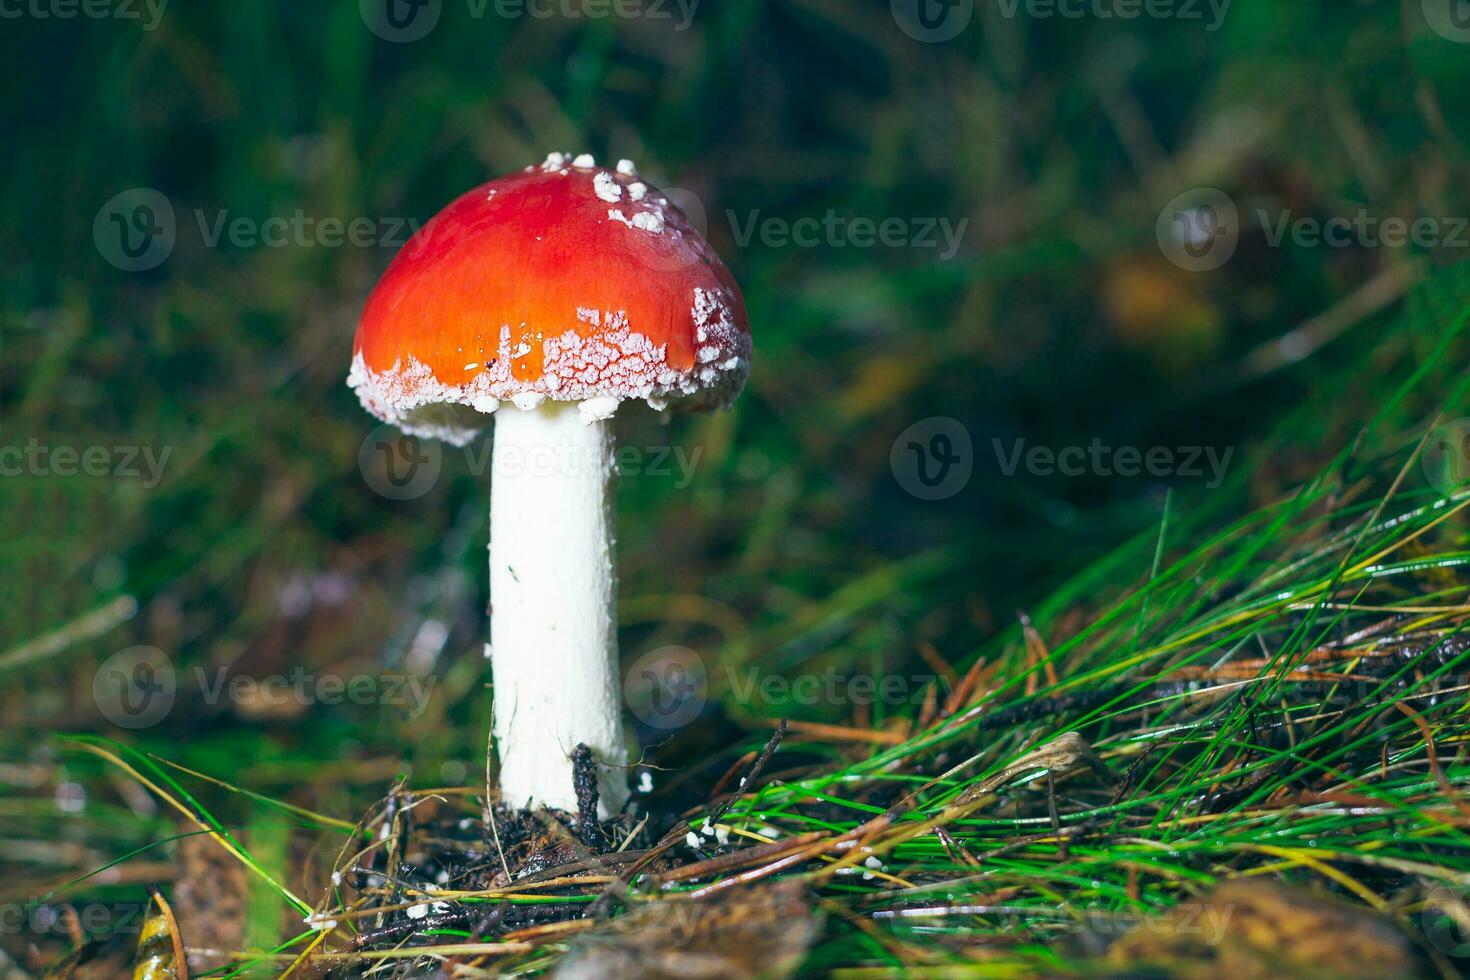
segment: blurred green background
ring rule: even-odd
[[[344,385],[356,313],[404,234],[466,188],[561,150],[632,159],[701,223],[744,289],[757,349],[751,384],[731,413],[660,424],[636,415],[619,420],[625,446],[683,451],[694,471],[629,473],[621,483],[619,539],[624,663],[672,643],[695,650],[710,668],[709,702],[695,725],[639,733],[674,768],[758,733],[762,716],[854,722],[848,708],[729,704],[726,665],[908,671],[940,657],[955,665],[1089,561],[1157,525],[1162,507],[1274,499],[1341,447],[1375,400],[1373,350],[1394,349],[1384,324],[1417,277],[1466,255],[1470,206],[1470,21],[1453,1],[1177,4],[1127,20],[1092,2],[1049,17],[1047,4],[718,0],[633,4],[445,0],[397,8],[410,26],[394,29],[368,1],[142,5],[32,0],[4,8],[0,45],[10,76],[0,103],[8,149],[0,195],[0,447],[14,448],[0,494],[0,864],[14,889],[30,895],[118,857],[157,813],[48,738],[57,731],[100,732],[302,806],[352,816],[400,772],[422,787],[483,780],[487,481],[471,455],[444,448],[438,478],[415,498],[390,500],[362,447],[376,426]],[[303,704],[200,696],[193,669],[215,676],[412,674],[435,680],[426,704]],[[1055,450],[1098,440],[1111,447],[1207,447],[1234,460],[1221,486],[1204,475],[1005,472],[1016,441]],[[92,687],[99,664],[135,644],[162,650],[181,678],[173,708],[146,728],[120,727],[101,713]],[[901,432],[935,417],[955,419],[970,439],[970,478],[944,499],[921,499],[892,457]],[[1274,234],[1282,219],[1431,218],[1434,232],[1395,247],[1352,232],[1339,245]],[[1280,417],[1316,400],[1343,439],[1281,446],[1261,441]],[[106,475],[62,474],[61,446],[93,454]],[[864,244],[859,219],[896,222],[904,242]],[[118,234],[164,229],[154,251],[129,257]],[[780,233],[803,217],[837,230],[798,244]],[[331,220],[368,229],[368,242],[337,242]]]

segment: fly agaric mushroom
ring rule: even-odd
[[[357,331],[349,383],[369,412],[407,433],[465,445],[494,418],[490,520],[491,663],[502,798],[509,803],[575,809],[571,755],[578,743],[589,746],[598,760],[601,815],[618,811],[627,797],[617,658],[612,416],[624,401],[641,401],[656,409],[726,407],[743,386],[750,367],[751,336],[740,291],[719,257],[659,191],[640,180],[630,161],[600,169],[591,156],[552,153],[544,163],[485,184],[457,198],[414,235],[389,266],[366,302]]]

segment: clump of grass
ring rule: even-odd
[[[1467,311],[1449,318],[1358,438],[1310,482],[1278,500],[1228,517],[1220,506],[1188,513],[1167,504],[1156,531],[1119,550],[986,646],[951,665],[957,681],[881,729],[829,728],[753,733],[748,753],[693,809],[661,813],[658,794],[646,799],[639,821],[589,829],[564,816],[514,814],[485,805],[471,790],[397,790],[357,825],[281,805],[294,820],[346,834],[330,883],[301,899],[276,880],[156,762],[94,739],[80,743],[142,781],[264,879],[310,926],[280,945],[205,976],[312,967],[337,975],[409,975],[429,964],[453,964],[459,975],[551,968],[583,935],[646,919],[650,909],[769,902],[769,887],[797,888],[801,902],[806,969],[897,973],[959,964],[1019,973],[1093,970],[1065,940],[1085,933],[1089,915],[1135,922],[1237,879],[1293,880],[1361,907],[1414,939],[1423,961],[1449,976],[1466,950],[1445,938],[1470,889],[1465,698],[1470,686],[1470,553],[1464,528],[1470,490],[1425,488],[1419,467],[1436,425],[1412,425],[1431,373],[1453,370]],[[1453,406],[1465,383],[1445,384]]]

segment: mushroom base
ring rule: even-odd
[[[600,816],[618,812],[628,797],[617,655],[614,513],[614,441],[610,420],[585,421],[576,404],[549,402],[529,411],[504,403],[495,414],[490,517],[491,660],[494,696],[494,732],[499,755],[501,797],[508,806],[544,805],[577,812],[571,755],[578,744],[587,744],[599,764]]]

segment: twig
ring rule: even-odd
[[[751,785],[764,769],[784,737],[788,726],[788,719],[782,718],[762,751],[738,783],[736,791],[710,813],[709,820],[711,824],[717,823],[732,807],[745,787]]]

